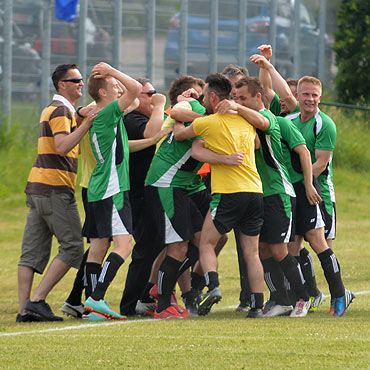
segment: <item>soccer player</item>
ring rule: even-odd
[[[262,216],[262,184],[256,168],[254,153],[256,132],[254,127],[237,114],[216,114],[216,107],[221,100],[230,99],[231,83],[224,75],[217,73],[207,76],[204,91],[204,106],[210,115],[206,117],[195,119],[192,125],[187,127],[176,123],[174,133],[177,140],[184,140],[200,136],[204,139],[206,147],[217,153],[226,154],[237,152],[246,153],[243,162],[240,166],[227,166],[220,164],[212,165],[211,187],[212,191],[212,199],[210,207],[203,225],[200,242],[200,263],[205,275],[208,292],[203,296],[198,308],[198,314],[203,315],[208,313],[213,305],[221,300],[222,296],[219,286],[215,248],[221,236],[236,226],[240,231],[240,238],[245,259],[248,266],[248,276],[252,292],[251,297],[251,309],[246,317],[255,318],[262,318],[263,294],[263,269],[258,254],[258,240],[263,221]],[[229,179],[226,183],[225,178]]]

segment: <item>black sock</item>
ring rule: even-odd
[[[264,271],[264,275],[265,281],[270,291],[270,299],[278,304],[283,305],[289,305],[290,302],[284,281],[284,275],[282,270],[279,264],[271,257],[267,259],[262,260],[262,263]]]
[[[205,277],[197,273],[193,272],[191,272],[191,285],[192,289],[200,291],[202,291],[206,285],[205,278]]]
[[[205,280],[207,286],[209,291],[210,291],[219,286],[218,273],[213,271],[211,271],[204,274]]]
[[[157,311],[158,313],[164,310],[170,306],[170,301],[172,292],[176,283],[179,269],[182,264],[183,263],[167,255],[163,261],[159,269],[158,276],[158,302]]]
[[[304,301],[308,301],[310,297],[306,291],[304,285],[304,278],[299,264],[295,258],[290,254],[288,253],[286,257],[281,261],[279,263],[284,274],[288,280],[290,284],[291,289],[296,293],[297,299],[303,299]]]
[[[186,257],[183,263],[180,268],[178,273],[178,277],[185,271],[190,267],[194,265],[199,258],[199,251],[198,249],[193,243],[189,242],[188,247],[188,249]]]
[[[262,309],[264,301],[264,297],[263,293],[253,293],[252,291],[251,296],[251,310],[260,309]]]
[[[144,303],[150,303],[154,301],[150,295],[149,292],[151,289],[155,284],[150,282],[148,282],[145,287],[140,300]]]
[[[345,293],[345,289],[342,280],[341,274],[340,267],[335,255],[332,250],[333,249],[328,248],[328,249],[318,255],[321,262],[321,265],[323,269],[325,277],[328,283],[330,292],[332,298],[342,297]]]
[[[94,300],[99,300],[104,298],[106,291],[114,278],[120,266],[124,263],[124,259],[117,253],[111,252],[104,263],[99,277],[95,291],[91,295]]]
[[[66,301],[72,305],[77,306],[81,304],[81,301],[82,293],[85,287],[84,281],[85,271],[85,267],[89,249],[87,249],[83,257],[79,270],[77,271],[72,290],[71,291],[69,296]]]
[[[95,291],[99,275],[100,275],[101,269],[101,265],[97,263],[91,262],[86,262],[85,267],[85,293],[86,299],[91,296],[94,291]]]
[[[300,260],[301,268],[305,281],[305,287],[309,295],[314,297],[319,296],[320,292],[317,287],[314,267],[313,260],[312,256],[306,248],[303,248],[300,252]]]

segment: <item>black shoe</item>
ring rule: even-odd
[[[222,298],[222,296],[221,291],[219,287],[215,287],[215,288],[208,292],[202,296],[202,299],[198,305],[198,315],[203,316],[203,315],[207,315],[210,311],[213,305],[218,303]]]
[[[27,314],[40,321],[63,321],[63,318],[55,315],[52,311],[50,307],[45,301],[46,300],[41,300],[37,302],[33,302],[29,300],[27,302],[24,310]]]
[[[39,321],[39,320],[32,316],[28,314],[23,315],[18,313],[16,317],[16,321],[17,323],[26,322],[34,322]]]
[[[195,297],[192,290],[182,295],[182,299],[185,305],[186,310],[193,316],[197,316],[198,315],[198,311],[197,298],[199,297]]]
[[[262,309],[250,309],[247,314],[246,318],[263,318],[263,316]]]

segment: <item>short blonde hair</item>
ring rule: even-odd
[[[314,77],[310,76],[305,76],[301,78],[300,78],[298,82],[297,91],[299,91],[299,87],[304,83],[310,83],[316,86],[319,86],[320,88],[321,93],[322,91],[322,84],[320,80]]]
[[[101,98],[99,92],[99,91],[102,87],[104,90],[107,86],[107,79],[111,77],[112,76],[107,76],[103,78],[96,78],[95,79],[94,74],[91,74],[88,80],[88,91],[89,95],[93,98],[95,102],[98,102]]]

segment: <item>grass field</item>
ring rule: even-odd
[[[232,235],[220,259],[220,276],[223,299],[207,317],[188,319],[181,321],[154,321],[150,319],[134,318],[121,323],[115,322],[95,324],[67,317],[63,323],[42,323],[16,324],[17,299],[16,272],[23,230],[27,211],[22,193],[0,200],[0,252],[1,256],[0,279],[1,294],[0,307],[0,368],[31,368],[95,369],[102,368],[139,368],[146,369],[169,368],[189,369],[196,368],[215,369],[310,368],[354,368],[361,369],[370,367],[370,275],[369,271],[370,251],[368,247],[370,236],[370,224],[368,207],[370,203],[369,174],[355,175],[347,170],[336,169],[338,216],[338,237],[334,245],[342,270],[345,286],[359,294],[343,318],[333,318],[329,313],[329,300],[316,312],[303,319],[295,319],[282,317],[259,320],[248,320],[244,318],[245,314],[235,312],[239,292],[236,254]],[[75,272],[71,270],[47,298],[52,308],[57,314],[72,285]],[[118,309],[127,267],[126,263],[108,291],[107,298],[113,309]],[[316,257],[316,269],[319,288],[327,295],[328,289]],[[34,286],[41,278],[36,276]]]
[[[177,321],[159,321],[137,318],[129,320],[96,324],[70,318],[61,323],[40,323],[16,324],[17,300],[17,266],[27,211],[23,191],[28,174],[35,157],[37,130],[37,125],[29,126],[24,122],[14,126],[7,135],[4,128],[0,128],[1,179],[0,188],[0,369],[101,369],[110,368],[167,369],[171,368],[186,369],[263,369],[267,368],[284,369],[298,368],[307,369],[370,369],[370,210],[370,127],[366,126],[367,120],[360,117],[345,117],[338,112],[332,112],[338,128],[338,137],[334,160],[336,165],[334,176],[336,188],[338,220],[337,237],[333,247],[340,262],[345,286],[358,295],[343,318],[334,318],[329,313],[329,299],[314,313],[302,319],[282,317],[259,320],[247,320],[244,313],[235,313],[235,307],[238,303],[239,285],[236,251],[232,234],[219,260],[220,279],[223,298],[208,316]],[[56,286],[46,299],[56,314],[60,314],[60,308],[71,288],[75,273],[74,269]],[[108,291],[106,298],[114,309],[118,310],[128,264],[124,264]],[[319,288],[328,296],[328,290],[318,259],[314,257]],[[82,211],[80,193],[78,188],[76,194]],[[35,276],[34,288],[40,280],[40,276]],[[56,242],[53,247],[54,254],[57,247]]]

